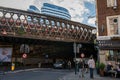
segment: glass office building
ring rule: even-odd
[[[51,4],[48,3],[44,3],[41,9],[41,14],[44,14],[57,17],[69,20],[71,20],[71,17],[67,9],[66,9],[62,7]]]
[[[30,5],[28,10],[27,11],[33,12],[40,13],[40,11],[36,6],[32,5]]]

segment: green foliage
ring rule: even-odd
[[[99,62],[97,60],[96,64],[96,68],[99,68]]]
[[[18,32],[17,33],[21,35],[24,34],[25,34],[25,33],[24,29],[20,27],[19,29],[18,27]]]
[[[100,63],[99,66],[100,69],[104,70],[105,66],[105,64],[104,63]]]

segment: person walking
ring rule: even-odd
[[[84,76],[84,65],[85,63],[83,58],[80,58],[79,65],[79,77],[83,78]]]
[[[85,68],[85,72],[88,73],[88,59],[85,59],[85,65],[84,63]]]
[[[71,67],[71,61],[68,61],[67,66],[68,64],[68,68],[70,71]]]
[[[41,66],[41,62],[38,62],[38,68],[42,67]]]
[[[88,59],[88,64],[90,71],[90,78],[94,78],[94,73],[93,75],[94,71],[93,73],[95,66],[95,62],[92,56],[91,56],[89,60]]]

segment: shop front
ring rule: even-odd
[[[120,40],[114,40],[110,39],[112,40],[98,40],[99,50],[100,48],[99,54],[100,58],[100,62],[103,62],[107,64],[108,62],[112,62],[114,65],[116,62],[120,62]]]

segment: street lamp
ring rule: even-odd
[[[92,30],[93,40],[95,44],[96,42],[96,40],[97,36],[96,38],[97,30],[95,29]]]
[[[99,63],[100,60],[99,53],[100,51],[99,44],[97,40],[96,43],[95,49],[97,49],[97,57]]]
[[[97,54],[98,64],[100,60],[99,55],[99,45],[97,44],[99,44],[96,38],[98,37],[96,37],[97,35],[96,36],[97,31],[98,30],[94,29],[93,28],[92,33],[94,36],[94,48],[97,49]]]

